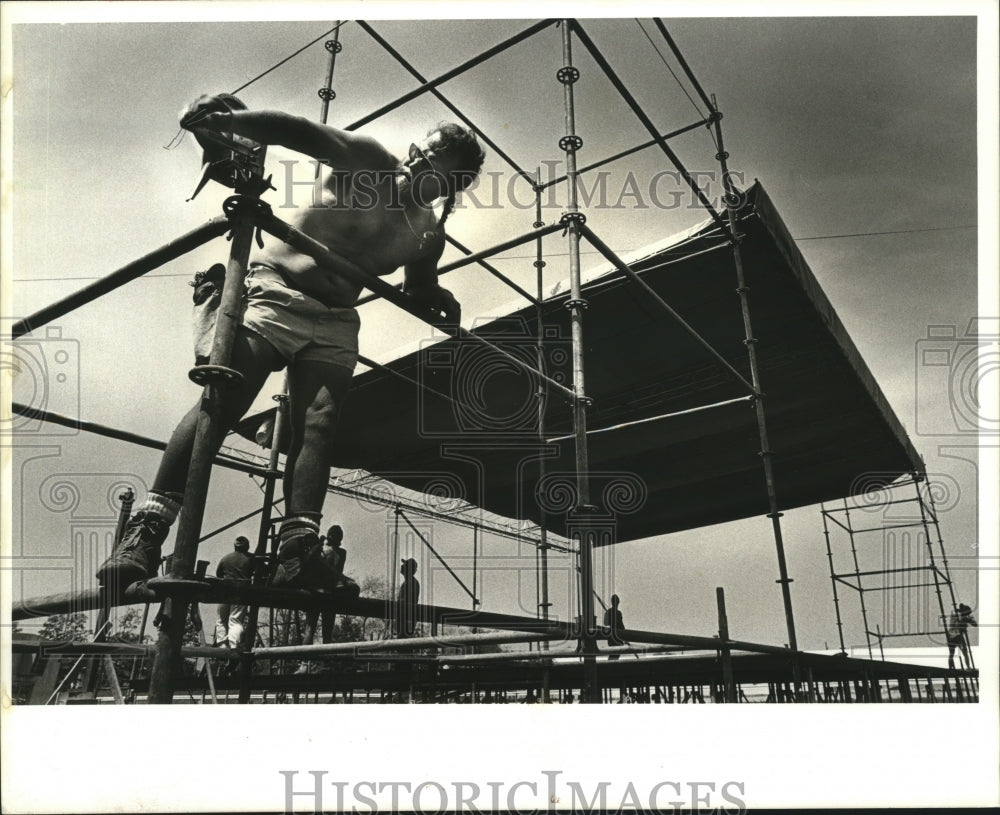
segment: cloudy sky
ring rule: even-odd
[[[943,345],[960,358],[972,349],[966,338],[971,318],[996,316],[995,304],[977,302],[978,261],[993,240],[978,230],[977,167],[991,167],[997,144],[977,132],[977,26],[975,17],[664,19],[705,90],[718,96],[731,168],[763,184],[901,421],[945,491],[940,523],[961,596],[978,606],[975,547],[996,538],[978,517],[976,442],[953,411],[948,379],[921,362],[930,326],[953,327]],[[315,17],[279,22],[20,24],[12,28],[13,118],[4,121],[13,149],[13,232],[5,250],[3,314],[23,317],[215,216],[228,191],[212,186],[187,203],[198,176],[198,153],[190,137],[172,150],[179,109],[203,92],[233,91],[330,28],[334,21]],[[56,321],[62,336],[44,335],[33,350],[68,375],[38,396],[51,409],[163,440],[198,393],[185,374],[191,362],[188,278],[225,255],[226,245],[218,241]],[[726,587],[731,634],[742,639],[782,644],[785,632],[770,525],[765,518],[617,546],[614,582],[629,626],[706,635],[715,633],[715,586]],[[107,492],[128,481],[143,491],[155,472],[156,454],[97,437],[53,435],[51,428],[37,428],[14,458],[14,597],[66,590],[81,572],[70,551],[71,531],[108,517]],[[442,91],[525,169],[556,166],[563,129],[560,30],[553,27],[442,87]],[[701,118],[669,69],[681,75],[649,18],[589,19],[585,27],[662,133]],[[643,196],[623,196],[630,176],[643,183],[666,166],[662,153],[649,149],[609,166],[610,205],[589,211],[588,224],[620,253],[635,250],[702,221],[703,213],[686,205],[662,208]],[[386,6],[376,6],[373,25],[426,77],[434,77],[531,24],[531,19],[435,21],[397,20]],[[792,511],[783,519],[800,647],[835,648],[837,637],[819,508]],[[344,126],[414,87],[416,83],[355,24],[343,25],[329,122]],[[585,145],[580,162],[597,160],[648,139],[646,132],[577,43],[576,125]],[[483,170],[500,191],[498,200],[466,201],[449,223],[449,232],[475,250],[530,229],[529,190],[492,151]],[[239,93],[249,106],[317,118],[328,56],[320,42]],[[385,574],[388,516],[331,497],[324,518],[344,524],[354,575]],[[400,154],[449,111],[427,94],[361,129]],[[362,353],[379,359],[426,336],[426,327],[376,304],[363,310]],[[464,322],[497,314],[512,297],[486,273],[467,269],[446,280],[463,304]],[[255,507],[260,491],[245,475],[218,472],[214,479],[204,528],[211,529]],[[519,582],[500,572],[482,577],[485,608],[531,613],[535,586],[529,570]],[[309,171],[288,151],[271,149],[268,157],[278,190],[268,196],[275,206],[291,205]],[[689,170],[713,170],[715,147],[701,128],[673,143]],[[516,249],[496,264],[518,281],[531,286],[533,258]],[[445,558],[468,558],[470,535],[445,532],[435,539]],[[433,602],[464,605],[462,590],[435,576]],[[565,248],[552,241],[546,283],[566,275]],[[203,545],[199,556],[215,561],[229,548],[230,532]],[[864,642],[856,611],[848,610],[848,646]],[[69,507],[55,485],[69,477],[82,493]],[[981,394],[997,388],[996,368],[977,379]],[[486,546],[498,558],[512,554],[499,539]],[[547,222],[559,219],[560,197],[542,215]],[[979,411],[996,425],[995,405]],[[280,379],[259,400],[266,406]]]

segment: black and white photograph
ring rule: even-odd
[[[2,210],[0,310],[3,773],[4,812],[745,811],[753,807],[998,806],[1000,315],[998,259],[998,10],[997,3],[746,5],[386,3],[2,3]]]

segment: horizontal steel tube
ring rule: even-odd
[[[218,217],[85,287],[61,300],[42,309],[14,324],[11,331],[12,338],[16,339],[70,312],[175,259],[225,233],[230,227],[228,218]]]
[[[431,88],[429,92],[443,104],[461,121],[472,131],[513,169],[533,184],[533,178],[517,165],[515,161],[467,117],[439,91],[435,88]],[[367,33],[392,57],[419,82],[426,84],[428,80],[369,24],[361,19],[355,22]]]
[[[498,279],[532,303],[537,305],[539,301],[524,289],[483,259],[477,263]],[[450,236],[446,236],[446,240],[466,255],[470,256],[474,253],[458,241]]]
[[[548,639],[543,635],[528,635],[517,633],[509,634],[478,634],[430,637],[419,637],[390,640],[374,640],[293,646],[259,647],[251,651],[254,657],[260,659],[273,659],[299,657],[306,658],[317,656],[360,653],[417,650],[438,647],[459,647],[533,642]]]
[[[484,259],[509,249],[517,247],[561,230],[565,228],[560,224],[554,224],[529,232],[523,235],[469,255],[459,260],[438,268],[437,272],[439,276],[461,268],[472,263],[478,263]],[[359,299],[357,305],[362,305],[377,299],[381,295],[374,293]],[[391,287],[399,293],[402,289],[402,284],[396,284]]]
[[[710,120],[706,119],[686,126],[657,137],[631,148],[584,167],[577,169],[577,175],[585,173],[633,154],[639,152],[652,146],[661,144],[670,139],[707,125]],[[569,178],[566,174],[538,185],[539,191],[563,182]]]
[[[355,130],[429,91],[487,60],[555,23],[556,19],[548,19],[533,25],[516,35],[492,47],[433,80],[425,83],[420,87],[409,92],[360,119],[348,125],[344,129],[351,131]]]
[[[789,649],[776,646],[732,640],[723,641],[716,637],[705,637],[659,633],[639,630],[624,629],[617,632],[622,640],[633,642],[683,646],[700,650],[718,650],[724,645],[730,649],[754,653],[773,654],[792,656],[796,653]]]
[[[107,427],[100,424],[64,416],[50,411],[42,410],[14,402],[11,407],[13,413],[29,418],[34,418],[47,422],[75,429],[157,450],[165,450],[168,445],[164,442],[129,432]],[[254,475],[267,476],[271,472],[265,468],[223,456],[217,455],[215,460],[217,465],[229,469]]]

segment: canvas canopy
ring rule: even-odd
[[[635,539],[768,513],[757,421],[747,390],[640,290],[610,265],[586,275],[582,292],[589,304],[584,317],[586,395],[594,401],[587,411],[590,501],[608,532],[601,543]],[[364,469],[404,487],[462,499],[501,516],[532,519],[556,534],[567,535],[568,510],[578,503],[571,404],[550,390],[544,397],[545,444],[537,438],[537,381],[507,359],[472,341],[449,339],[414,350],[357,376],[338,427],[335,466]],[[739,214],[742,252],[780,510],[842,497],[892,481],[904,473],[923,470],[921,460],[761,185],[749,188]],[[711,222],[641,252],[629,265],[748,381],[750,374],[732,250],[718,228]],[[572,385],[569,294],[564,285],[544,301],[543,369],[548,376]],[[474,329],[517,359],[536,365],[536,309],[529,304]]]

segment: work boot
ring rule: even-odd
[[[96,575],[100,583],[104,586],[126,587],[137,581],[144,580],[156,575],[161,559],[161,547],[169,532],[170,525],[159,515],[146,511],[138,511],[128,522],[121,540],[116,546],[111,555],[99,568]]]
[[[351,578],[341,573],[337,581],[332,590],[336,595],[352,599],[357,599],[360,594],[360,586]]]
[[[328,564],[322,556],[322,547],[318,535],[311,531],[288,539],[281,543],[277,555],[278,566],[271,584],[275,588],[335,588],[340,577]]]

